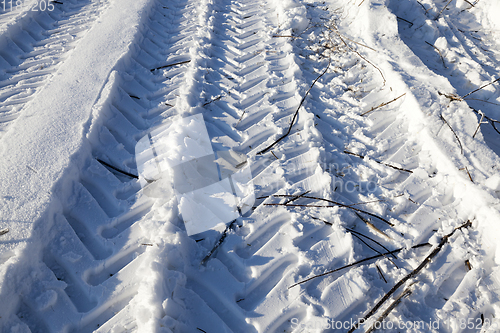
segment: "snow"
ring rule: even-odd
[[[410,279],[355,332],[362,332],[385,314],[384,323],[427,323],[430,332],[462,332],[461,321],[481,323],[480,331],[495,331],[500,310],[499,281],[500,249],[500,156],[498,68],[500,64],[499,27],[500,4],[493,1],[469,1],[357,0],[268,0],[190,0],[92,1],[76,0],[60,3],[54,13],[24,11],[0,13],[0,223],[0,260],[0,297],[0,325],[5,332],[322,332],[327,325],[344,324],[345,332],[371,309],[390,289],[422,263],[448,233],[456,232],[416,277]],[[407,287],[412,293],[390,308]],[[402,329],[386,327],[380,331],[398,332]],[[379,254],[376,259],[348,265]],[[279,139],[267,153],[259,153]],[[468,220],[472,225],[456,230]]]
[[[150,6],[147,1],[132,1],[128,3],[116,3],[109,8],[73,51],[73,56],[69,57],[43,89],[37,93],[36,99],[28,104],[22,115],[2,139],[0,150],[1,157],[0,166],[2,183],[0,197],[2,197],[1,216],[2,225],[9,226],[10,233],[3,237],[0,252],[14,251],[18,256],[29,248],[33,255],[27,256],[24,264],[28,267],[40,260],[39,250],[47,240],[42,236],[52,225],[50,214],[56,202],[54,192],[61,190],[53,186],[61,177],[74,178],[74,169],[81,161],[79,154],[87,149],[83,141],[89,126],[89,121],[94,105],[102,91],[102,83],[107,79],[114,68],[119,65],[116,61],[128,53],[144,14]],[[27,284],[27,279],[19,279],[16,272],[20,265],[11,271],[8,264],[2,267],[2,296],[11,300],[11,304],[2,304],[2,321],[8,320],[10,314],[19,304],[18,283]],[[18,261],[14,256],[10,261]],[[106,53],[99,52],[106,48]]]

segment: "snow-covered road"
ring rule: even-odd
[[[495,332],[500,330],[500,155],[499,22],[500,4],[492,0],[324,0],[139,0],[0,1],[0,300],[0,324],[4,332],[371,332]],[[242,156],[252,175],[253,207],[226,226],[189,236],[184,222],[213,218],[181,202],[180,195],[152,195],[138,157],[138,141],[154,141],[154,134],[167,125],[172,133],[186,133],[175,124],[194,115],[203,120],[211,149],[219,156]],[[167,147],[172,153],[193,154],[203,135],[192,133],[177,145]],[[222,217],[224,206],[207,209]],[[218,158],[219,178],[224,164]]]

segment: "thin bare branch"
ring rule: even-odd
[[[272,206],[289,206],[294,207],[292,206],[301,207],[320,207],[318,208],[334,207],[338,206],[347,208],[376,218],[384,222],[392,227],[395,225],[384,218],[369,212],[344,204],[327,199],[309,196],[301,196],[304,198],[312,199],[320,201],[324,201],[333,204],[334,206],[309,205],[293,205],[287,204],[289,205],[279,204],[265,204],[263,205]]]
[[[385,283],[387,283],[387,281],[382,271],[378,265],[377,264],[375,265],[380,275],[381,276]]]
[[[424,42],[426,43],[435,49],[438,53],[442,61],[444,67],[447,68],[448,68],[445,63],[444,57],[443,56],[441,52],[437,47],[430,43],[426,41]]]
[[[374,256],[365,258],[355,262],[338,268],[333,270],[331,270],[321,274],[315,275],[311,277],[296,283],[287,288],[290,289],[298,285],[305,283],[314,279],[328,275],[344,269],[358,265],[363,263],[369,261],[383,257],[384,256],[380,254]],[[398,253],[406,249],[402,247],[398,249],[384,253],[384,255],[389,255],[393,254]],[[410,247],[413,249],[425,246],[429,246],[431,244],[427,243],[423,243]]]
[[[388,252],[389,250],[384,245],[372,238],[362,233],[361,233],[349,228],[346,228],[346,230],[352,233],[361,236],[359,237],[363,237],[373,242],[381,247]],[[393,259],[397,259],[398,258],[394,255],[391,255],[395,258]]]
[[[440,252],[443,247],[453,235],[456,231],[471,226],[471,222],[467,220],[467,222],[457,227],[450,233],[446,235],[442,238],[440,242],[434,249],[421,263],[418,267],[408,274],[403,278],[388,292],[383,296],[380,300],[363,318],[363,320],[358,320],[351,328],[347,333],[351,333],[359,327],[359,322],[364,322],[376,313],[376,312],[395,292],[409,280],[419,274],[420,271]]]
[[[483,89],[488,86],[491,85],[500,80],[500,78],[498,78],[493,81],[480,87],[481,88],[476,89],[461,97],[463,99],[472,94],[478,91]]]
[[[293,197],[285,202],[284,205],[286,205],[298,199],[311,192],[309,189],[308,191],[304,192],[301,194]]]
[[[392,103],[407,94],[405,93],[388,102],[381,103],[380,105],[373,107],[370,110],[366,111],[359,116],[363,116],[375,110],[391,103]]]
[[[449,0],[443,8],[438,14],[435,18],[434,20],[437,20],[440,16],[442,13],[453,0]]]
[[[374,161],[376,161],[375,162],[392,168],[397,170],[406,172],[410,173],[414,173],[410,170],[406,169],[397,167],[387,163],[371,158],[370,159]],[[365,159],[366,156],[361,155],[345,150],[343,152],[350,155],[358,157],[362,159]]]
[[[408,296],[412,293],[412,290],[408,287],[399,295],[374,323],[365,333],[370,333],[374,330],[376,329],[376,323],[379,323],[385,319],[390,313],[403,299],[404,298]],[[380,273],[380,268],[379,271]]]
[[[257,155],[261,155],[267,152],[268,151],[283,139],[289,135],[296,119],[299,111],[301,107],[309,93],[316,83],[328,70],[331,64],[331,58],[329,58],[329,61],[327,66],[325,69],[313,82],[300,102],[298,107],[297,108],[291,121],[288,129],[286,133],[270,145],[264,149],[257,153]]]
[[[368,63],[375,68],[379,72],[382,77],[383,81],[383,86],[385,86],[386,82],[385,75],[384,77],[383,73],[379,67],[378,67],[363,56],[357,51],[355,50],[349,45],[347,43],[342,36],[337,30],[336,27],[332,29],[331,30],[336,33],[345,46],[350,50],[355,53],[362,59]]]
[[[178,62],[170,64],[169,64],[162,66],[151,69],[150,71],[153,72],[156,70],[162,69],[170,67],[187,63],[188,63],[192,60],[188,60],[184,61]]]
[[[457,134],[451,126],[441,114],[440,117],[443,121],[450,129],[453,133],[455,137],[458,142],[461,149],[461,154],[463,154],[463,147],[461,142]]]
[[[236,220],[234,220],[228,225],[227,225],[221,236],[214,246],[202,260],[200,265],[204,265],[210,258],[213,254],[223,242],[227,236],[227,235],[231,229],[232,229],[236,222]]]

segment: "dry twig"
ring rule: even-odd
[[[440,117],[446,125],[450,128],[459,144],[459,145],[461,149],[461,154],[463,154],[463,147],[461,142],[457,134],[451,126],[441,114]]]
[[[96,160],[105,166],[106,166],[114,170],[127,176],[132,178],[136,179],[140,178],[138,176],[127,172],[119,169],[108,163],[101,160],[102,159],[96,158]]]
[[[378,265],[377,264],[375,265],[380,275],[381,276],[385,283],[387,283],[387,281],[382,271]]]
[[[405,93],[398,97],[388,102],[381,103],[380,105],[373,107],[370,110],[366,111],[359,116],[363,116],[375,110],[391,103],[397,100],[407,94]]]
[[[223,96],[223,94],[220,95],[215,98],[214,98],[207,102],[203,104],[204,107],[212,103],[213,102],[220,100]]]
[[[375,328],[376,330],[376,323],[378,323],[384,320],[397,305],[401,302],[403,298],[409,296],[412,292],[410,289],[411,285],[410,287],[406,288],[391,304],[382,314],[375,322],[365,333],[371,333]]]
[[[440,16],[442,13],[453,0],[449,0],[443,8],[438,14],[435,18],[434,20],[437,20]]]
[[[309,205],[293,205],[289,204],[287,205],[279,203],[275,204],[265,204],[263,205],[272,206],[279,206],[302,207],[317,207],[321,208],[334,207],[338,206],[347,208],[355,211],[361,213],[374,217],[384,222],[392,227],[395,225],[384,218],[374,214],[354,207],[344,204],[327,199],[317,197],[307,196],[303,195],[302,198],[313,199],[313,200],[324,201],[332,204],[335,206],[331,206]]]
[[[297,117],[299,111],[306,98],[311,90],[319,79],[326,73],[329,68],[331,64],[331,60],[329,57],[329,61],[327,66],[323,72],[315,79],[309,88],[300,102],[298,107],[297,108],[291,121],[288,129],[286,133],[270,145],[264,149],[257,153],[257,155],[261,155],[265,153],[290,134],[292,128]]]
[[[480,111],[481,115],[481,118],[475,131],[472,137],[473,138],[475,138],[476,135],[479,130],[479,129],[481,125],[482,123],[483,125],[484,116],[485,116],[483,112]]]
[[[393,254],[398,253],[405,249],[406,248],[400,248],[395,250],[384,253],[383,255],[381,254],[366,258],[360,260],[355,262],[338,268],[333,270],[328,271],[324,273],[317,275],[315,275],[311,277],[296,283],[287,288],[290,289],[296,286],[304,283],[319,277],[322,277],[336,272],[344,269],[358,265],[371,260],[383,257],[385,255],[389,255]],[[428,243],[422,243],[412,247],[412,249],[415,249],[421,247],[431,245]]]
[[[214,246],[202,260],[201,263],[203,265],[208,261],[213,254],[223,242],[227,236],[228,233],[233,227],[236,222],[236,220],[234,220],[228,225],[227,225],[221,236]]]
[[[418,267],[408,274],[397,283],[390,291],[386,293],[378,303],[364,316],[362,321],[358,320],[357,323],[352,326],[348,333],[351,333],[359,327],[359,322],[364,322],[373,315],[374,315],[379,308],[405,283],[412,278],[419,274],[419,273],[440,251],[443,247],[448,241],[450,237],[454,234],[456,230],[460,230],[467,227],[471,226],[471,222],[467,220],[467,222],[456,228],[450,233],[446,235],[442,238],[440,242],[434,249],[422,262]]]
[[[468,96],[490,85],[495,83],[496,82],[500,80],[500,78],[498,78],[493,81],[489,83],[482,86],[481,87],[476,89],[461,97],[463,99],[464,99]]]
[[[274,35],[271,37],[280,38],[280,37],[287,38],[298,38],[300,37],[289,35]]]
[[[414,173],[410,170],[406,169],[397,167],[387,163],[381,161],[375,160],[377,159],[369,158],[379,164],[387,166],[393,168],[397,170],[406,172],[410,173]],[[358,157],[362,159],[365,159],[366,156],[360,155],[346,150],[342,151],[346,154],[347,154]]]
[[[169,64],[155,68],[154,68],[149,71],[154,72],[156,70],[162,69],[174,66],[183,64],[188,63],[192,60],[185,60],[187,61],[183,61],[175,63]]]
[[[426,41],[424,42],[426,43],[435,49],[438,53],[442,61],[444,67],[447,69],[448,67],[446,66],[444,58],[441,52],[437,47],[430,43]]]
[[[409,24],[410,24],[410,27],[414,26],[413,25],[413,23],[405,19],[398,16],[396,16],[396,18]]]
[[[386,80],[381,69],[367,59],[363,56],[357,51],[352,48],[352,47],[348,45],[342,36],[338,31],[338,30],[334,24],[334,28],[329,29],[336,34],[337,34],[340,39],[345,46],[351,51],[355,53],[362,59],[375,68],[379,72],[383,79],[383,86],[385,86],[386,82]]]
[[[500,121],[493,119],[485,115],[480,111],[477,110],[473,108],[471,108],[476,114],[481,115],[481,117],[487,120],[490,122],[495,131],[499,134],[500,134],[500,130],[496,127],[496,124],[500,124]]]
[[[465,170],[467,173],[469,177],[469,178],[473,184],[474,182],[470,173],[467,167],[465,167],[458,170],[461,170],[459,171]]]
[[[304,192],[301,194],[293,197],[285,202],[284,205],[286,205],[298,199],[311,192],[309,189],[308,191]]]
[[[388,249],[383,245],[381,243],[370,237],[361,233],[349,228],[346,228],[346,230],[352,233],[365,238],[373,242],[381,247],[388,252],[389,252],[389,249]],[[396,259],[398,258],[394,255],[391,255]],[[375,251],[379,253],[381,252]]]

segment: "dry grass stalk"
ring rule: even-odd
[[[381,161],[375,160],[377,159],[369,158],[379,164],[387,166],[397,170],[406,172],[410,173],[414,173],[410,170],[406,169],[397,167],[387,163]],[[358,157],[362,159],[365,159],[365,156],[350,152],[350,151],[345,150],[343,151],[346,155],[347,154]]]
[[[355,50],[350,46],[349,46],[343,37],[339,32],[337,28],[333,22],[332,23],[333,27],[329,27],[329,30],[334,32],[339,38],[346,47],[351,51],[355,53],[362,59],[368,63],[375,68],[379,72],[382,77],[383,81],[383,86],[385,86],[386,82],[386,80],[381,69],[367,59],[363,56],[357,51]]]
[[[370,110],[366,111],[359,116],[363,116],[373,111],[391,103],[392,103],[402,97],[406,95],[406,93],[405,93],[401,95],[388,102],[381,103],[380,105],[373,107]]]
[[[419,274],[422,269],[440,252],[443,247],[453,235],[455,231],[470,227],[472,222],[468,221],[458,227],[457,227],[450,233],[446,235],[442,238],[440,242],[434,249],[421,263],[418,267],[408,274],[397,283],[390,291],[385,294],[379,302],[363,317],[363,321],[365,321],[375,314],[382,305],[402,286],[409,280]],[[359,319],[351,328],[347,333],[351,333],[359,327]]]
[[[106,166],[120,173],[132,178],[136,179],[140,178],[138,176],[127,172],[120,169],[98,158],[96,158],[97,161],[105,166]]]
[[[363,205],[373,203],[379,202],[383,202],[386,200],[384,199],[375,199],[377,200],[373,200],[364,202],[360,202],[348,205],[348,206]]]
[[[468,175],[470,180],[471,180],[472,183],[474,183],[474,182],[470,173],[467,167],[465,167],[465,169]]]
[[[444,67],[447,69],[448,67],[446,66],[444,58],[440,50],[434,45],[426,41],[424,42],[426,43],[434,48],[438,53],[442,61]]]
[[[383,321],[390,313],[405,297],[409,296],[412,292],[410,288],[411,287],[407,287],[391,304],[381,315],[375,322],[365,333],[370,333],[376,329],[376,323],[379,323]]]
[[[232,229],[236,222],[236,220],[234,220],[228,225],[227,225],[221,236],[214,246],[202,260],[201,263],[201,265],[203,265],[210,259],[213,254],[223,242],[227,236],[228,232]]]
[[[170,64],[169,64],[155,68],[154,68],[149,71],[154,72],[156,70],[162,69],[174,66],[183,64],[188,63],[192,60],[187,60],[185,61],[178,62]]]
[[[410,24],[410,27],[414,26],[413,25],[413,23],[405,19],[398,16],[396,16],[396,18],[409,24]]]
[[[389,248],[388,250],[384,245],[372,238],[366,235],[349,228],[346,228],[346,230],[354,234],[358,235],[367,239],[378,245],[388,252],[389,252]],[[391,255],[396,259],[398,258],[394,255]]]
[[[357,208],[344,204],[338,202],[323,198],[309,196],[303,195],[302,198],[312,199],[314,200],[327,202],[333,204],[333,206],[308,205],[292,205],[290,204],[286,205],[281,203],[271,204],[265,204],[263,205],[270,206],[279,206],[302,207],[314,207],[325,208],[334,207],[338,206],[350,209],[356,212],[365,214],[376,218],[384,222],[392,227],[395,225],[384,218],[377,215]]]
[[[488,86],[494,84],[496,82],[500,81],[500,78],[498,78],[493,81],[480,87],[481,88],[476,89],[461,97],[463,99],[464,99],[468,96],[478,91],[483,89]]]
[[[301,194],[293,197],[285,202],[284,205],[286,205],[298,199],[311,192],[309,189],[308,191],[304,192]]]
[[[331,60],[329,57],[329,61],[327,66],[323,72],[314,80],[300,102],[298,107],[297,108],[291,121],[288,129],[286,133],[282,136],[276,140],[270,145],[264,149],[257,153],[257,155],[261,155],[265,153],[290,134],[292,128],[294,124],[297,117],[299,111],[301,107],[309,93],[316,83],[328,70],[331,64]]]
[[[438,14],[435,18],[434,20],[437,20],[440,16],[442,13],[453,0],[449,0],[443,8]]]
[[[384,254],[373,247],[371,246],[358,235],[357,234],[353,234],[354,238],[355,237],[369,248],[375,252],[381,255],[382,255],[388,260],[397,268],[399,267],[388,257]]]
[[[204,107],[212,103],[213,102],[220,100],[223,96],[223,94],[220,95],[215,98],[214,98],[207,102],[203,104]]]
[[[381,276],[385,283],[387,283],[387,281],[382,271],[378,265],[377,264],[375,265],[380,275]]]
[[[463,156],[463,152],[464,153],[462,144],[457,134],[451,126],[441,114],[440,117],[443,121],[450,129],[453,133],[461,149],[461,153]]]
[[[389,240],[393,240],[390,237],[379,229],[372,223],[366,219],[356,212],[355,214],[371,229],[375,232],[381,235]]]
[[[333,270],[331,270],[321,274],[315,275],[311,277],[296,283],[287,288],[290,289],[298,285],[305,283],[314,279],[328,275],[337,272],[341,270],[361,264],[365,262],[380,258],[384,256],[385,255],[389,255],[398,253],[404,250],[406,248],[400,248],[395,250],[384,253],[384,255],[379,254],[374,256],[365,258],[355,262],[338,268]],[[431,245],[428,243],[422,243],[412,247],[412,249],[420,248],[421,247]]]

